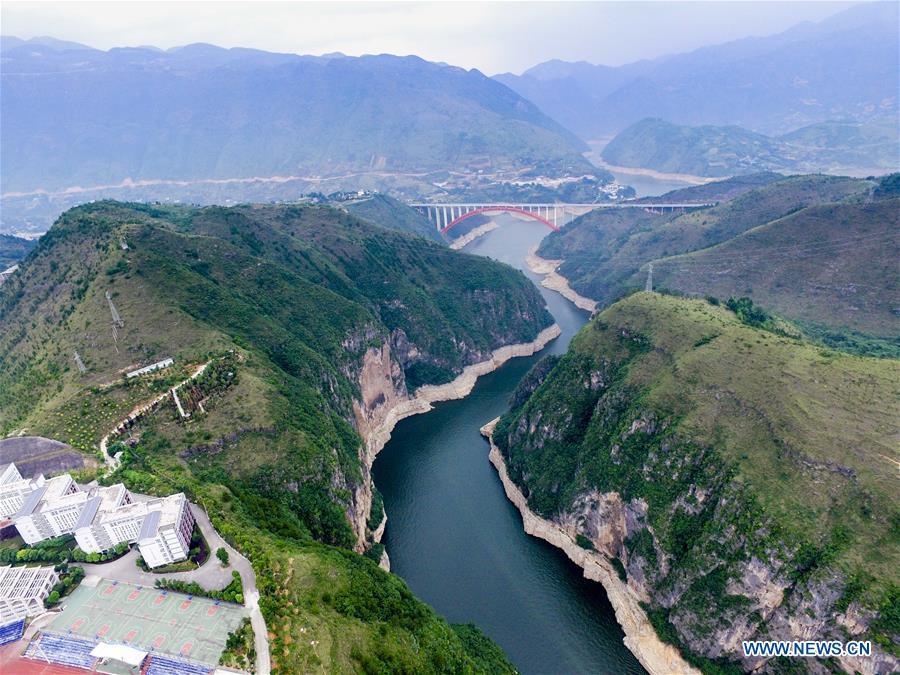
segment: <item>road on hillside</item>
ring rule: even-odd
[[[233,569],[240,574],[243,587],[244,605],[249,611],[254,637],[256,656],[256,673],[260,675],[270,675],[271,667],[267,627],[259,606],[259,592],[256,585],[256,577],[250,561],[226,542],[213,527],[205,510],[195,504],[191,504],[192,512],[199,527],[210,548],[210,554],[204,564],[198,569],[185,572],[158,574],[144,571],[135,564],[140,553],[135,549],[115,561],[100,564],[72,563],[82,567],[87,574],[153,588],[156,579],[165,578],[197,583],[209,590],[221,589],[231,581]],[[215,552],[220,546],[229,553],[229,565],[224,568],[215,556]]]

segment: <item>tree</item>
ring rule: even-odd
[[[54,590],[48,595],[45,601],[45,606],[50,607],[58,603],[60,599],[60,595],[58,591]]]
[[[229,555],[227,551],[224,547],[219,547],[216,552],[216,556],[221,562],[223,566],[227,566],[229,563]]]

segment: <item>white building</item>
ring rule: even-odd
[[[137,543],[148,567],[157,567],[185,559],[189,555],[194,518],[184,493],[137,502],[122,484],[82,491],[68,474],[51,478],[22,479],[13,464],[12,469],[0,467],[0,488],[0,516],[11,516],[18,531],[27,544],[32,545],[44,540],[73,533],[78,545],[85,553],[102,553],[124,542]]]
[[[10,464],[0,465],[0,486],[13,482],[21,481],[22,477],[14,463],[8,463]]]
[[[86,504],[74,531],[77,543],[82,550],[89,553],[105,551],[123,542],[137,542],[142,556],[149,567],[157,567],[185,559],[189,553],[191,536],[194,520],[184,493],[140,502],[126,503],[110,508],[97,496]]]
[[[139,376],[153,372],[171,366],[174,362],[172,358],[167,358],[160,361],[142,368],[126,373],[126,378],[130,379]]]
[[[0,518],[12,518],[19,512],[28,496],[41,488],[45,488],[45,496],[51,498],[73,493],[77,491],[77,487],[69,475],[63,475],[47,480],[42,474],[35,478],[12,481],[5,484],[0,484]]]
[[[68,473],[48,480],[44,480],[37,488],[22,495],[22,506],[13,516],[16,528],[27,544],[33,544],[43,540],[71,533],[88,493],[79,492],[78,487]]]
[[[5,566],[0,568],[0,625],[28,616],[32,616],[42,613],[44,609],[43,601],[49,594],[55,584],[59,581],[59,577],[52,567],[17,567]]]
[[[148,503],[149,512],[143,522],[137,540],[140,551],[148,567],[153,568],[172,563],[187,558],[190,550],[191,536],[194,524],[194,518],[184,493],[181,493]]]
[[[141,523],[134,525],[129,517],[124,514],[131,507],[135,506],[132,497],[123,484],[118,484],[97,491],[86,502],[72,531],[80,548],[87,553],[98,553],[108,550],[125,541],[134,541]]]

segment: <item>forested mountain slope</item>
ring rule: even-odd
[[[352,214],[356,216],[387,228],[416,234],[430,240],[443,243],[444,239],[433,224],[422,214],[396,199],[384,194],[376,194],[349,201],[343,204],[344,208]]]
[[[512,90],[478,72],[425,61],[413,56],[314,57],[196,44],[166,51],[153,48],[68,49],[26,43],[2,50],[3,194],[159,180],[191,181],[267,177],[337,176],[355,172],[420,174],[430,171],[516,171],[536,168],[554,173],[590,173],[591,165],[582,157],[583,143]],[[235,199],[241,185],[232,183],[230,197]]]
[[[537,252],[544,258],[562,260],[559,270],[576,291],[605,305],[632,289],[643,288],[652,261],[655,286],[697,295],[746,296],[786,317],[806,321],[835,331],[852,330],[888,338],[897,337],[896,312],[899,305],[895,263],[898,255],[898,206],[893,177],[871,180],[816,175],[779,178],[768,174],[737,178],[671,193],[665,197],[682,201],[721,200],[716,206],[680,214],[659,214],[634,210],[590,213],[545,238]]]
[[[170,401],[145,417],[110,449],[123,452],[123,465],[108,480],[121,480],[139,492],[166,494],[182,489],[206,507],[221,533],[251,558],[259,578],[276,671],[368,669],[436,672],[509,669],[501,652],[474,629],[450,626],[412,596],[403,583],[350,549],[365,550],[377,561],[382,549],[371,539],[383,516],[369,477],[371,448],[362,441],[419,385],[448,381],[502,345],[530,341],[552,321],[539,294],[521,273],[489,260],[453,252],[443,246],[377,227],[331,207],[168,208],[100,201],[65,213],[0,292],[0,433],[22,430],[63,440],[84,451],[96,453],[100,438],[131,410],[209,362],[205,373],[182,393],[192,417],[181,419]],[[126,379],[123,372],[172,356],[175,364],[151,376]],[[107,293],[122,321],[113,328]],[[76,349],[87,368],[82,375],[73,360]]]
[[[834,174],[851,173],[855,175],[879,174],[900,169],[900,134],[896,117],[885,117],[865,122],[824,122],[800,128],[781,136],[769,136],[753,132],[738,126],[692,126],[676,125],[660,119],[644,119],[630,126],[615,136],[603,149],[601,155],[604,161],[612,165],[653,169],[662,172],[718,177],[759,172],[765,170],[798,173],[824,172]]]
[[[644,606],[659,637],[677,646],[705,672],[893,672],[900,666],[898,606],[900,547],[896,531],[900,508],[897,462],[899,361],[852,356],[748,325],[729,310],[706,302],[640,292],[616,303],[595,317],[574,339],[567,354],[549,368],[542,364],[519,386],[511,411],[502,417],[492,435],[505,460],[507,473],[525,495],[530,508],[585,547],[605,555]],[[873,640],[874,658],[764,660],[743,656],[742,639]]]

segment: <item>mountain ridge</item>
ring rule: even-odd
[[[783,133],[813,123],[848,117],[862,121],[878,111],[883,115],[896,114],[898,101],[894,85],[898,80],[897,6],[888,2],[862,3],[817,23],[804,23],[775,35],[740,40],[614,68],[578,63],[565,69],[558,61],[551,66],[534,66],[540,76],[503,74],[496,77],[585,139],[596,140],[618,132],[641,119],[655,116],[680,125],[737,125],[766,134]],[[572,91],[574,102],[558,97],[562,91]],[[557,77],[547,78],[548,70]]]
[[[368,435],[380,420],[426,385],[448,383],[505,346],[536,340],[552,322],[539,293],[523,274],[504,265],[369,223],[331,206],[184,207],[107,202],[92,203],[66,212],[0,288],[0,427],[3,435],[25,427],[46,437],[65,439],[77,451],[96,455],[100,439],[132,409],[180,382],[197,363],[214,363],[197,382],[182,390],[182,403],[192,414],[185,420],[170,403],[150,411],[129,428],[129,443],[114,442],[107,451],[121,454],[121,465],[110,475],[89,476],[145,494],[184,493],[207,510],[218,532],[253,562],[270,637],[273,671],[304,663],[329,670],[404,669],[410,672],[514,671],[500,649],[472,626],[451,626],[413,596],[402,580],[377,568],[384,549],[376,540],[384,515],[371,480]],[[123,372],[168,356],[175,363],[146,377],[126,379]],[[72,357],[77,349],[86,370],[81,374]],[[114,303],[120,320],[112,326],[109,303]],[[310,640],[323,641],[331,648],[317,652]]]
[[[722,177],[768,170],[786,173],[817,173],[871,175],[900,169],[900,134],[895,120],[885,117],[861,123],[832,121],[809,125],[779,136],[767,136],[736,126],[688,126],[672,124],[660,119],[649,118],[639,121],[617,134],[600,152],[604,161],[621,167],[646,168],[668,173],[686,174],[705,177]]]

